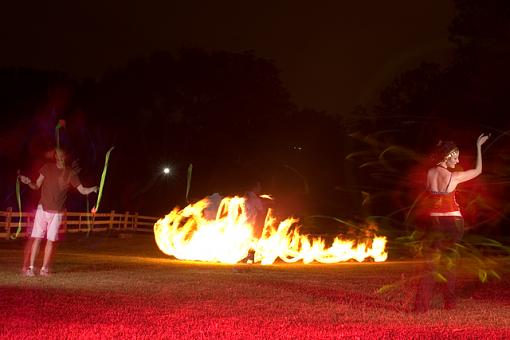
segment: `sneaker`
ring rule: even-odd
[[[39,275],[42,276],[50,276],[50,273],[48,268],[42,267],[44,268],[41,268]]]
[[[23,268],[22,271],[22,275],[26,277],[34,277],[35,275],[33,267],[29,267],[27,268]]]

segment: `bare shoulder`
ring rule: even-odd
[[[427,179],[429,183],[435,179],[438,175],[437,169],[435,167],[431,167],[433,168],[428,169],[427,174]]]
[[[429,168],[427,172],[427,177],[428,177],[432,176],[437,175],[437,171],[436,167],[431,167],[433,168]]]
[[[427,176],[437,177],[438,176],[450,176],[450,172],[449,170],[439,166],[435,166],[435,167],[430,168],[427,173]]]

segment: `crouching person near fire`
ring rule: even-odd
[[[260,182],[256,181],[244,195],[245,201],[247,219],[248,223],[252,225],[254,233],[254,237],[259,238],[261,237],[263,229],[263,222],[265,217],[264,213],[266,209],[264,208],[263,200],[259,197],[262,192],[262,187]]]
[[[212,221],[216,219],[221,203],[223,196],[216,192],[207,197],[207,201],[208,203],[207,207],[203,209],[203,215],[206,220]]]
[[[269,201],[263,194],[261,197],[262,189],[261,181],[255,180],[246,192],[244,196],[247,221],[253,228],[253,235],[254,239],[261,239],[263,235],[264,225],[269,206]],[[252,249],[245,260],[249,263],[255,262],[255,250]]]
[[[62,217],[62,213],[65,203],[69,186],[73,186],[83,195],[87,195],[93,192],[97,192],[97,186],[85,187],[81,184],[80,180],[76,171],[66,165],[67,152],[60,148],[56,148],[54,154],[55,162],[49,162],[43,165],[36,181],[32,182],[30,178],[20,175],[19,178],[21,182],[27,185],[34,190],[41,188],[41,196],[34,219],[34,223],[31,235],[32,240],[32,244],[30,256],[30,264],[28,268],[24,267],[22,270],[22,275],[31,277],[36,275],[34,266],[40,245],[42,239],[46,237],[47,241],[45,246],[43,264],[39,272],[40,276],[47,276],[51,273],[49,267],[51,261],[55,243],[58,239],[58,233]]]

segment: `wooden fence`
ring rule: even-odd
[[[130,214],[129,212],[123,213],[117,213],[113,210],[109,213],[96,213],[96,214],[81,212],[72,212],[64,211],[59,233],[68,233],[91,232],[108,231],[112,230],[119,231],[139,232],[152,233],[154,224],[159,219],[155,217],[139,215],[138,213]],[[4,211],[0,211],[0,238],[9,238],[17,232],[18,226],[22,226],[18,237],[22,237],[26,236],[28,230],[31,230],[35,212],[23,212],[13,211],[11,207]]]

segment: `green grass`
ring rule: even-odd
[[[376,263],[346,263],[331,265],[278,264],[269,266],[239,264],[235,266],[185,262],[172,259],[159,252],[151,236],[137,234],[131,238],[95,236],[88,239],[78,236],[69,237],[61,243],[55,258],[54,273],[51,277],[24,278],[19,274],[23,253],[23,241],[0,241],[0,308],[2,315],[0,338],[240,338],[349,338],[470,337],[510,337],[510,276],[502,269],[510,267],[508,261],[498,261],[502,278],[483,284],[469,272],[470,264],[465,262],[459,267],[458,306],[454,311],[442,310],[440,299],[435,299],[430,313],[415,314],[408,311],[415,293],[413,277],[418,273],[419,263],[411,261]],[[394,289],[382,294],[376,291],[386,284],[396,284]]]

